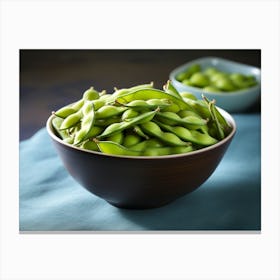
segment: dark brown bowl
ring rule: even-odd
[[[151,157],[114,156],[91,151],[84,150],[65,143],[59,138],[55,134],[51,124],[52,116],[50,116],[47,122],[47,130],[64,165],[73,178],[89,191],[117,207],[139,209],[159,207],[169,203],[182,196],[196,189],[209,178],[219,164],[236,132],[236,125],[234,119],[225,111],[221,109],[219,110],[233,128],[231,132],[226,138],[214,145],[192,152],[185,154]]]

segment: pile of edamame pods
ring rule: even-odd
[[[170,81],[167,81],[162,90],[154,88],[154,83],[138,85],[130,88],[114,89],[113,93],[108,93],[104,90],[100,92],[91,87],[84,92],[81,99],[54,112],[52,124],[56,133],[64,142],[83,149],[114,155],[131,156],[159,156],[186,153],[210,146],[225,138],[231,132],[231,126],[216,108],[214,99],[211,101],[204,97],[200,100],[188,93],[179,94]]]
[[[206,92],[219,92],[223,93],[246,89],[253,86],[257,85],[257,82],[254,76],[250,75],[246,75],[239,73],[226,73],[228,72],[218,70],[216,67],[207,67],[204,71],[199,64],[194,64],[184,71],[183,71],[176,76],[176,80],[186,85],[194,87],[202,88]]]

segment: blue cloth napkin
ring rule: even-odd
[[[175,201],[170,204],[160,208],[144,210],[127,210],[116,208],[100,198],[92,194],[79,185],[65,170],[44,127],[28,140],[20,142],[19,215],[19,231],[152,231],[162,230],[167,231],[174,230],[178,231],[189,230],[261,230],[261,167],[260,114],[239,114],[234,116],[237,124],[237,132],[222,161],[210,178],[196,190]]]

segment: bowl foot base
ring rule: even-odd
[[[150,209],[159,208],[171,203],[173,200],[171,201],[163,202],[161,203],[148,205],[134,204],[119,203],[108,201],[107,202],[113,206],[119,208],[123,209],[136,210],[143,210]]]

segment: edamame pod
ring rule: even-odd
[[[68,129],[74,126],[78,123],[79,123],[83,115],[81,110],[79,110],[79,111],[75,113],[70,115],[64,119],[61,125],[60,130],[63,130]]]
[[[124,111],[128,109],[125,107],[119,107],[111,105],[106,105],[97,110],[95,116],[96,114],[96,119],[104,119],[116,116],[124,112]]]
[[[121,132],[117,132],[119,133],[116,133],[108,137],[107,140],[108,141],[114,142],[119,144],[123,144],[123,142],[125,138],[124,139],[124,134]]]
[[[78,101],[73,104],[72,107],[76,112],[80,110],[84,104],[84,99],[82,99]]]
[[[63,140],[69,137],[69,136],[68,132],[64,130],[60,130],[61,125],[63,121],[63,118],[58,117],[54,117],[52,120],[52,124],[59,137],[61,137]]]
[[[76,112],[76,111],[73,107],[69,106],[66,106],[60,109],[53,113],[58,117],[63,118],[63,119]]]
[[[140,156],[141,154],[141,152],[131,150],[117,143],[110,141],[96,141],[96,143],[99,149],[102,153],[114,155],[131,156]]]
[[[149,136],[143,132],[141,128],[137,125],[135,125],[133,129],[136,134],[137,134],[141,137],[146,138],[144,139],[149,139]]]
[[[191,66],[177,75],[176,78],[178,81],[182,81],[186,79],[188,79],[195,73],[201,71],[201,68],[199,64],[192,64]]]
[[[110,125],[114,123],[117,123],[121,121],[121,118],[118,116],[114,116],[114,117],[103,119],[97,119],[95,123],[95,126],[99,126],[100,127],[105,128]]]
[[[222,128],[222,129],[226,135],[231,131],[231,127],[219,111],[216,107],[215,104],[215,100],[212,100],[212,104],[211,108],[209,107],[209,110],[212,117],[213,119],[213,116],[217,118],[217,120]],[[203,94],[202,96],[204,100],[208,105],[209,106],[210,102]]]
[[[77,145],[83,141],[88,139],[90,137],[88,136],[94,124],[95,120],[95,114],[94,107],[92,102],[86,102],[83,108],[82,109],[83,117],[81,123],[81,128],[75,135],[74,141],[74,145]]]
[[[205,133],[202,133],[195,130],[190,130],[184,127],[178,126],[171,126],[158,122],[157,123],[161,128],[165,130],[173,133],[178,136],[181,140],[192,142],[192,143],[204,146],[209,146],[217,143],[219,141],[218,140]]]
[[[201,116],[201,117],[205,119],[209,119],[211,116],[208,106],[205,102],[204,100],[194,100],[187,98],[183,98],[183,100],[193,109],[189,111],[194,111]]]
[[[159,139],[163,142],[168,144],[172,146],[189,146],[190,144],[189,142],[185,142],[173,133],[167,132],[162,131],[160,127],[155,123],[151,121],[141,124],[141,128],[142,128],[144,132],[150,135]]]
[[[117,102],[121,103],[122,104],[128,103],[134,100],[138,100],[161,99],[167,99],[171,101],[172,101],[172,103],[168,108],[169,111],[175,111],[177,112],[181,110],[188,109],[192,110],[192,108],[185,102],[183,100],[163,91],[155,89],[140,89],[140,90],[132,92],[117,98]]]
[[[94,110],[96,111],[98,110],[106,104],[106,100],[104,99],[96,99],[98,100],[93,100],[92,102],[94,106]]]
[[[83,93],[83,99],[86,101],[91,101],[99,98],[99,93],[92,87],[91,87]]]
[[[163,109],[161,108],[165,108],[171,105],[172,104],[171,100],[167,99],[150,99],[148,100],[134,100],[126,104],[121,104],[120,102],[120,105],[131,108],[135,110],[152,110],[158,108]]]
[[[100,126],[96,126],[94,122],[94,125],[93,126],[88,133],[87,138],[92,138],[98,135],[104,131],[104,128]]]
[[[185,117],[181,118],[178,114],[171,112],[159,112],[157,115],[157,119],[164,122],[165,121],[169,121],[169,124],[174,125],[180,124],[185,125],[191,124],[194,125],[205,125],[207,122],[207,120],[203,119],[202,118],[195,115],[189,115]]]
[[[187,92],[181,92],[180,94],[182,98],[187,98],[193,100],[197,100],[196,96],[191,93]]]
[[[99,149],[97,145],[94,141],[88,140],[89,141],[85,141],[81,146],[81,148],[88,150],[95,151],[99,151]]]
[[[209,109],[211,113],[212,119],[214,121],[216,128],[217,132],[217,136],[219,140],[222,140],[225,136],[224,130],[223,130],[222,126],[217,117],[216,112],[214,108],[215,107],[214,105],[214,101],[210,101],[212,102],[209,102]]]
[[[127,148],[122,145],[119,144],[111,141],[97,141],[97,145],[100,151],[106,154],[116,155],[129,156],[161,156],[175,154],[187,153],[193,150],[193,146],[175,147],[166,147],[148,148],[142,151],[137,151],[130,149],[132,148]]]
[[[200,72],[196,72],[198,73],[195,73],[191,76],[189,80],[192,86],[201,87],[199,88],[204,87],[205,87],[209,85],[210,83],[209,78],[204,74]]]
[[[154,84],[155,83],[151,82],[148,84],[143,84],[135,86],[128,88],[119,89],[115,88],[115,91],[112,95],[111,102],[115,100],[116,98],[127,94],[141,89],[146,89],[153,88]]]
[[[125,136],[124,137],[122,145],[126,147],[128,147],[138,144],[140,141],[141,143],[142,138],[138,135],[136,134],[130,133]]]
[[[166,84],[163,87],[164,91],[170,94],[175,96],[176,97],[180,99],[182,99],[182,97],[175,87],[173,85],[169,79]]]
[[[125,121],[135,117],[139,115],[139,112],[133,109],[127,109],[127,110],[123,112],[122,117],[121,116],[122,121]]]
[[[140,115],[126,122],[114,123],[108,126],[101,135],[97,136],[98,139],[102,139],[111,135],[119,132],[129,128],[135,125],[143,123],[148,122],[153,119],[158,110],[154,110],[154,111],[147,112]]]
[[[129,147],[132,150],[139,151],[143,151],[148,148],[156,148],[163,147],[166,145],[163,142],[156,138],[152,138],[152,139],[145,140],[134,145]]]

